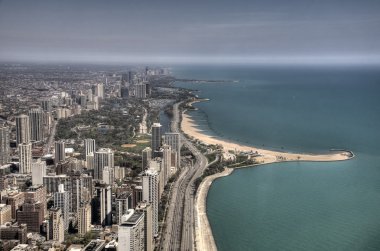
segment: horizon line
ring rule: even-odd
[[[102,65],[144,64],[203,64],[226,65],[236,64],[237,65],[277,65],[282,66],[301,65],[310,66],[317,65],[321,66],[326,65],[358,66],[363,65],[380,65],[380,55],[362,56],[364,55],[340,56],[279,56],[236,56],[139,56],[135,55],[133,56],[95,56],[89,57],[73,56],[64,58],[48,57],[43,58],[41,57],[1,57],[0,62],[2,64],[79,64]]]

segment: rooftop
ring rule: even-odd
[[[126,221],[121,224],[121,226],[125,226],[132,225],[136,224],[143,215],[145,213],[141,212],[137,212],[135,211]]]

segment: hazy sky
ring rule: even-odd
[[[327,62],[380,62],[380,0],[236,0],[232,1],[220,0],[187,1],[175,0],[155,0],[151,1],[135,0],[0,0],[0,60],[31,61],[125,62],[208,61],[212,62],[231,61],[268,62],[307,61],[320,63]]]

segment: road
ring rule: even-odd
[[[207,165],[207,159],[179,130],[179,102],[173,106],[173,115],[174,115],[171,126],[172,132],[180,132],[182,143],[192,152],[195,157],[195,162],[192,166],[183,168],[181,169],[181,173],[172,187],[166,221],[166,226],[163,230],[161,241],[160,250],[180,250],[189,251],[195,249],[194,244],[194,223],[195,225],[194,212],[195,207],[194,202],[194,183],[195,179],[201,176]]]
[[[58,122],[54,120],[53,119],[52,126],[50,132],[49,137],[46,144],[45,145],[44,153],[46,154],[51,153],[52,153],[51,148],[53,147],[54,137],[55,139],[56,127]]]

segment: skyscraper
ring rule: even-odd
[[[132,207],[132,194],[129,190],[129,192],[125,192],[119,195],[116,199],[116,222],[117,224],[121,224],[122,222],[122,216],[127,213],[128,209],[131,209]]]
[[[140,202],[137,206],[135,210],[138,212],[143,212],[144,214],[144,227],[145,239],[144,237],[145,245],[145,251],[153,251],[154,247],[154,240],[152,234],[152,219],[153,221],[152,214],[152,208],[150,204],[144,201],[145,202]]]
[[[30,143],[22,143],[18,145],[19,157],[19,173],[30,173],[31,171],[32,153],[32,144]]]
[[[61,141],[56,141],[55,144],[55,164],[59,164],[58,163],[65,160],[65,143],[62,139]]]
[[[52,110],[52,103],[50,99],[45,99],[41,101],[41,106],[43,110],[43,111],[47,112],[51,112]]]
[[[17,145],[21,144],[22,143],[29,143],[30,141],[30,133],[29,116],[25,115],[20,115],[16,117],[15,116],[16,126],[16,141]]]
[[[145,99],[146,97],[146,84],[144,83],[140,83],[135,85],[135,97],[141,99]]]
[[[98,83],[95,87],[95,95],[102,99],[104,98],[104,87],[103,83]]]
[[[100,148],[94,155],[94,164],[95,162],[94,169],[95,167],[94,174],[94,178],[99,180],[103,180],[103,171],[104,167],[108,166],[110,168],[114,168],[114,153],[111,149],[107,148]]]
[[[86,139],[84,140],[85,150],[85,154],[86,156],[90,154],[95,152],[96,150],[96,144],[94,139]]]
[[[42,109],[38,108],[32,108],[29,112],[30,135],[30,140],[33,141],[43,141],[44,139],[44,114]]]
[[[132,209],[128,210],[128,214],[123,216],[123,222],[119,225],[118,232],[118,245],[119,243],[118,249],[123,250],[134,251],[138,251],[145,250],[145,245],[144,222],[144,212],[137,212]]]
[[[8,163],[10,159],[9,154],[9,132],[8,127],[2,126],[0,126],[0,166],[5,164]]]
[[[43,203],[38,201],[39,202],[31,203],[26,203],[22,204],[21,209],[16,212],[17,216],[17,222],[20,224],[27,224],[28,230],[28,232],[35,232],[39,233],[40,231],[40,227],[44,219],[44,207]]]
[[[178,168],[180,167],[180,151],[181,147],[180,134],[178,133],[165,133],[164,136],[164,143],[171,146],[172,151],[176,153],[177,156],[176,161],[177,159],[176,168]],[[173,162],[172,165],[174,164]]]
[[[94,154],[96,150],[96,144],[94,139],[85,139],[84,141],[85,149],[86,167],[86,168],[90,169],[94,169]]]
[[[146,147],[142,152],[142,170],[146,170],[148,168],[149,164],[149,162],[152,158],[152,149],[150,147]]]
[[[171,175],[171,149],[170,145],[168,145],[164,144],[162,147],[163,151],[163,155],[162,170],[160,170],[164,172],[164,179],[165,185],[166,185]]]
[[[152,135],[151,146],[154,156],[154,152],[159,150],[161,145],[161,124],[159,123],[154,123],[152,126]]]
[[[105,166],[103,170],[103,182],[106,184],[112,185],[114,181],[114,168],[111,168],[107,166]]]
[[[112,224],[112,217],[111,210],[112,212],[111,201],[111,186],[110,186],[106,184],[98,183],[95,187],[95,195],[92,200],[92,223],[97,225],[108,226]]]
[[[152,206],[152,236],[154,236],[159,233],[158,232],[158,204],[159,198],[158,200],[159,181],[158,172],[155,170],[149,169],[147,170],[146,170],[143,176],[143,201],[149,202]]]
[[[50,216],[50,227],[49,231],[51,232],[50,235],[54,241],[56,241],[60,243],[64,241],[64,220],[62,212],[63,211],[59,208],[52,208],[49,210]]]
[[[91,205],[88,203],[84,203],[79,207],[78,212],[78,231],[79,235],[84,235],[91,230]]]
[[[45,161],[41,161],[41,159],[36,160],[38,161],[32,161],[31,165],[32,179],[32,184],[35,185],[42,185],[43,183],[43,176],[46,176],[46,163]]]
[[[54,193],[54,207],[56,208],[60,208],[63,216],[64,222],[64,229],[68,231],[69,223],[70,201],[70,196],[69,192],[64,190],[64,184],[60,184],[58,188],[58,192]]]

